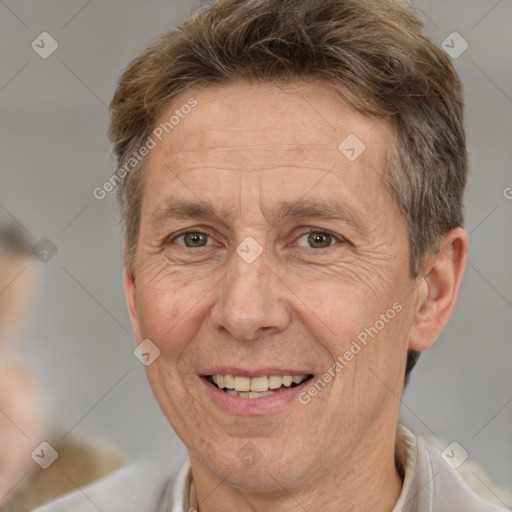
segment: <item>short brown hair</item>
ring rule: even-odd
[[[326,83],[334,87],[360,112],[382,118],[392,127],[394,142],[388,153],[388,164],[383,176],[386,186],[408,223],[411,277],[419,276],[425,256],[437,247],[442,236],[451,229],[463,225],[462,201],[467,172],[467,155],[463,122],[462,85],[449,57],[424,35],[422,23],[411,3],[395,0],[220,0],[195,12],[190,19],[159,37],[124,70],[111,104],[110,138],[120,168],[140,148],[151,134],[162,111],[180,95],[194,86],[248,82],[268,82],[305,81]],[[143,160],[122,179],[117,190],[125,241],[125,261],[133,273],[139,228],[143,172]],[[410,353],[409,359],[414,365],[417,355]]]

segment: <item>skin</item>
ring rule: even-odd
[[[233,511],[360,510],[391,511],[403,486],[394,462],[395,437],[408,348],[423,350],[432,344],[451,314],[465,265],[466,234],[460,227],[446,234],[440,251],[428,258],[418,279],[410,278],[407,225],[381,181],[391,136],[387,124],[356,112],[340,95],[325,85],[294,83],[283,87],[254,84],[223,85],[191,90],[163,111],[158,126],[193,95],[199,105],[152,150],[146,161],[140,233],[133,272],[125,268],[125,291],[137,343],[148,338],[161,350],[160,356],[145,369],[159,406],[188,449],[200,512]],[[321,377],[364,329],[372,326],[397,302],[402,310],[306,405],[295,399],[278,406],[226,409],[206,391],[204,376],[213,368],[240,370],[240,374],[268,374],[268,368],[295,370]],[[346,204],[344,218],[276,218],[270,213],[280,202],[298,200],[338,200]],[[177,199],[213,202],[216,215],[208,219],[170,218],[155,214]],[[366,150],[352,163],[337,148],[350,133],[365,143]],[[235,251],[247,236],[256,239],[263,252],[250,264]],[[184,229],[208,234],[195,239],[179,236]],[[320,229],[333,234],[311,240],[307,233]],[[258,454],[250,464],[239,455],[249,451]]]
[[[6,350],[10,349],[13,342],[17,337],[25,319],[35,285],[35,269],[30,256],[14,254],[6,255],[0,254],[0,350]]]
[[[16,358],[15,341],[26,315],[35,284],[35,268],[30,257],[15,254],[5,255],[1,254],[0,259],[0,505],[11,497],[11,493],[26,474],[35,467],[29,453],[44,439],[45,429],[45,420],[39,386],[28,368]]]

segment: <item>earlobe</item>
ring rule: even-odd
[[[409,348],[416,350],[424,350],[433,344],[448,321],[454,309],[461,281],[465,270],[467,259],[468,234],[461,228],[455,228],[445,235],[441,249],[435,254],[429,257],[426,264],[423,279],[417,290],[418,302],[410,339]]]
[[[140,333],[140,325],[138,312],[137,297],[135,278],[129,268],[125,265],[123,276],[123,281],[128,310],[135,339],[138,344],[142,339]]]

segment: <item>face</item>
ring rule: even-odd
[[[192,97],[198,102],[151,151],[146,162],[140,229],[134,275],[126,271],[125,284],[137,343],[148,338],[161,353],[145,370],[160,407],[188,449],[193,468],[244,489],[279,489],[325,478],[343,462],[356,474],[375,448],[393,442],[405,369],[405,361],[417,300],[417,283],[409,277],[408,228],[382,181],[390,135],[386,123],[361,115],[328,86],[295,84],[282,88],[259,85],[229,85],[189,91],[164,112],[156,125],[166,121]]]

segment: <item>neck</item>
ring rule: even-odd
[[[229,473],[223,481],[216,478],[202,467],[191,457],[192,474],[194,480],[191,489],[190,508],[202,512],[252,512],[266,510],[277,510],[289,512],[302,512],[306,510],[321,510],[325,512],[354,512],[362,510],[371,510],[375,512],[391,512],[399,497],[402,488],[404,459],[403,443],[401,437],[391,436],[383,446],[381,438],[380,445],[362,443],[342,464],[339,460],[333,462],[329,467],[316,468],[299,482],[286,481],[286,474],[276,480],[276,487],[271,491],[257,492],[236,488],[229,483]]]

